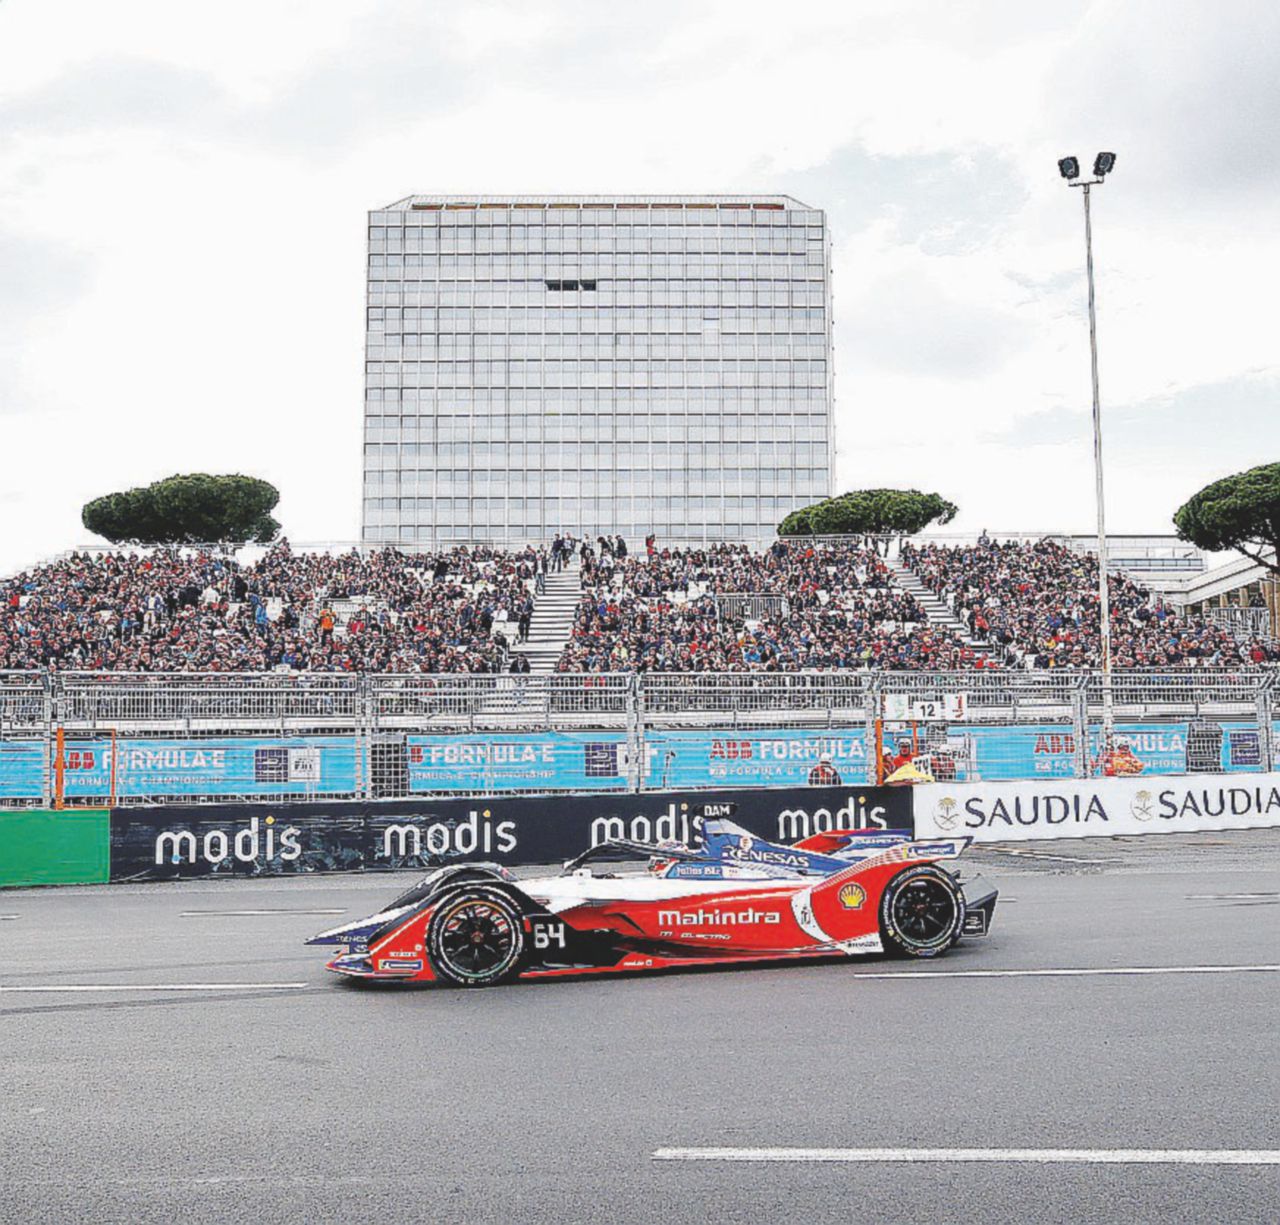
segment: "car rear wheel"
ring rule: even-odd
[[[452,894],[437,906],[428,925],[427,944],[432,969],[438,979],[460,986],[471,987],[493,986],[510,980],[519,973],[524,951],[523,917],[514,903],[499,890],[472,887]]]
[[[964,903],[960,888],[952,876],[941,869],[927,865],[905,870],[889,882],[882,897],[880,912],[881,937],[888,952],[915,957],[930,957],[946,951],[959,939],[964,917]]]

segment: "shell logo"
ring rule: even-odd
[[[860,885],[852,882],[843,886],[837,895],[843,908],[856,910],[861,908],[864,904],[866,899],[866,890]]]

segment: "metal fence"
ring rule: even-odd
[[[1088,776],[1108,772],[1268,771],[1275,765],[1279,713],[1275,670],[1117,672],[1111,682],[1117,740],[1102,743],[1103,679],[1090,672],[875,673],[871,672],[489,675],[0,673],[0,806],[362,798],[773,785],[874,781],[881,767],[911,757],[939,778],[961,780]]]
[[[1211,622],[1227,630],[1238,637],[1258,637],[1264,639],[1271,639],[1271,613],[1266,607],[1211,607],[1207,614]]]

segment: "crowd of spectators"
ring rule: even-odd
[[[762,552],[735,544],[659,549],[653,536],[634,554],[620,537],[598,536],[594,542],[559,536],[551,547],[508,551],[482,546],[411,555],[392,549],[330,553],[298,552],[282,541],[249,565],[223,553],[192,548],[73,554],[0,581],[0,669],[231,672],[289,669],[314,672],[485,673],[511,668],[510,647],[528,637],[536,596],[545,589],[547,574],[580,559],[583,593],[559,672],[789,672],[813,669],[959,670],[984,667],[1091,668],[1100,664],[1096,558],[1048,540],[956,546],[901,544],[900,559],[953,610],[969,633],[959,636],[929,622],[922,606],[898,584],[877,549],[858,543],[777,542]],[[1110,579],[1114,665],[1118,668],[1238,667],[1279,661],[1272,640],[1237,641],[1224,626],[1177,614],[1127,575]]]
[[[467,546],[432,555],[406,554],[392,549],[334,554],[296,552],[283,541],[247,567],[227,555],[200,550],[167,549],[72,554],[0,582],[0,669],[167,671],[262,671],[284,666],[298,671],[483,673],[501,670],[522,618],[532,613],[536,573],[547,568],[546,552],[532,547],[519,552]]]
[[[952,608],[976,639],[993,647],[1001,662],[1030,669],[1093,668],[1101,663],[1097,557],[1052,541],[1004,543],[983,539],[979,544],[962,546],[916,545],[905,541],[899,557],[924,584]],[[1227,629],[1202,619],[1182,617],[1126,574],[1108,575],[1113,667],[1129,669],[1249,666],[1276,661],[1275,645],[1258,639],[1239,643]]]
[[[557,666],[560,672],[648,671],[786,671],[863,668],[931,670],[978,666],[978,656],[967,644],[931,625],[914,597],[892,584],[889,568],[873,550],[852,544],[778,543],[761,553],[731,543],[693,549],[653,549],[638,557],[585,547],[582,551],[583,596],[570,639]]]

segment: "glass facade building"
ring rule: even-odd
[[[634,545],[652,531],[664,542],[769,538],[785,513],[832,493],[833,431],[829,238],[823,212],[783,196],[609,197],[412,197],[369,214],[363,509],[364,540],[434,545],[476,541],[519,544],[567,531],[586,536],[620,533]]]

